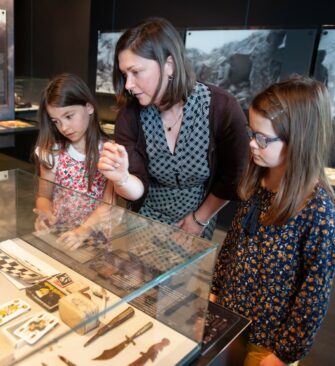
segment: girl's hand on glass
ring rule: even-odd
[[[64,233],[57,239],[57,243],[61,245],[63,247],[72,251],[82,246],[83,245],[85,240],[91,235],[92,231],[93,230],[89,227],[83,225],[71,230]]]
[[[98,168],[101,173],[106,176],[106,178],[116,183],[125,181],[129,175],[128,170],[129,166],[128,155],[126,150],[124,146],[111,142],[106,142],[103,147],[98,163]]]
[[[56,224],[57,220],[56,216],[53,215],[51,211],[43,211],[39,209],[35,208],[34,207],[33,211],[37,216],[34,225],[35,230],[39,232],[49,232],[50,228],[51,227]]]
[[[263,360],[260,361],[259,366],[287,366],[289,365],[285,363],[278,358],[274,353],[270,353],[270,354],[266,356]]]
[[[216,303],[218,300],[218,296],[212,293],[210,293],[209,296],[209,300],[214,303]]]
[[[192,213],[189,213],[182,219],[178,222],[177,222],[176,226],[188,233],[193,235],[200,236],[202,233],[204,229],[205,228],[201,226],[196,223],[193,219]]]

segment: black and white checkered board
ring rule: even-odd
[[[33,284],[38,282],[42,280],[42,279],[46,277],[42,275],[33,271],[27,267],[23,265],[18,261],[10,256],[6,253],[0,250],[0,271],[4,272],[9,275],[15,278],[28,283]]]

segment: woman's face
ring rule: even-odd
[[[168,59],[164,66],[162,78],[162,86],[155,100],[153,102],[152,99],[158,86],[160,75],[160,68],[158,62],[153,60],[141,57],[136,54],[129,49],[121,51],[118,57],[120,70],[124,76],[125,80],[125,86],[126,90],[136,97],[142,106],[146,106],[152,104],[159,106],[161,98],[165,91],[168,83],[168,77],[172,75],[173,71],[171,58]]]
[[[256,165],[264,167],[273,168],[285,168],[285,148],[286,144],[281,140],[269,142],[265,148],[261,148],[257,143],[255,138],[252,138],[249,144],[254,162]],[[274,138],[278,137],[273,127],[271,120],[264,117],[251,108],[249,110],[249,126],[254,133],[259,133],[268,138]]]

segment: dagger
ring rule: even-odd
[[[105,360],[110,359],[117,355],[131,343],[135,344],[134,339],[140,336],[149,330],[153,327],[153,322],[149,322],[146,324],[130,337],[126,336],[126,340],[120,343],[116,346],[110,349],[105,350],[97,357],[92,360]]]
[[[135,313],[133,308],[129,307],[128,308],[112,319],[105,325],[98,330],[96,334],[91,337],[84,345],[84,347],[88,346],[90,344],[94,341],[101,336],[105,334],[110,330],[120,325],[127,320],[132,317]]]

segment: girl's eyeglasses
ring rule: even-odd
[[[247,124],[246,128],[247,134],[250,140],[251,141],[254,137],[256,141],[256,142],[260,148],[265,149],[268,145],[269,143],[282,140],[278,137],[270,138],[265,136],[261,133],[257,132],[254,132]]]

